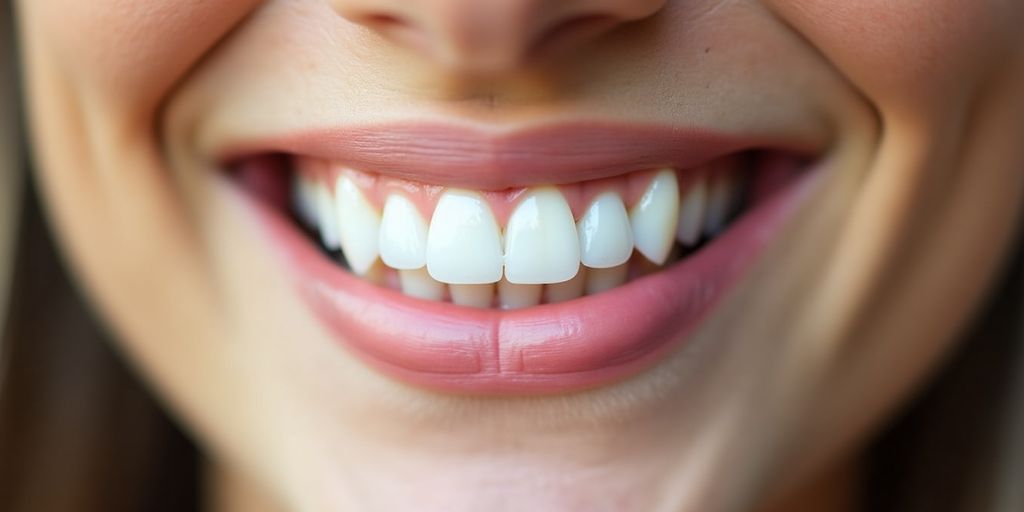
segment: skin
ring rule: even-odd
[[[814,509],[835,509],[844,499],[858,448],[883,419],[934,370],[986,289],[1005,254],[1023,201],[1024,61],[1024,4],[995,0],[575,1],[503,0],[486,4],[462,0],[333,0],[183,2],[34,0],[17,3],[37,173],[58,238],[80,280],[146,378],[191,429],[215,462],[216,508],[253,510],[247,499],[287,510],[472,510],[514,505],[524,510],[729,510],[784,500]],[[704,347],[695,359],[684,351],[634,379],[585,393],[542,399],[474,399],[432,394],[386,380],[338,348],[299,302],[210,156],[218,143],[271,128],[278,130],[413,118],[464,119],[505,127],[550,119],[594,116],[629,120],[703,123],[725,128],[755,127],[776,115],[793,119],[793,128],[825,135],[823,180],[777,243],[698,332],[690,346]],[[602,21],[545,35],[560,22],[593,13]]]

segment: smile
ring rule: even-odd
[[[558,126],[500,136],[461,127],[413,125],[311,133],[238,145],[226,158],[236,180],[252,193],[254,209],[304,301],[341,345],[387,375],[414,385],[446,392],[516,394],[565,392],[611,383],[641,371],[679,347],[761,251],[798,201],[811,170],[809,144],[724,136],[675,128],[591,124]]]

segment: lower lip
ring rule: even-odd
[[[693,255],[660,272],[636,279],[610,291],[566,302],[510,311],[471,308],[411,298],[355,277],[327,258],[280,211],[256,201],[248,201],[296,284],[300,296],[334,336],[335,342],[383,373],[408,384],[437,391],[464,394],[518,395],[569,392],[611,384],[646,370],[681,347],[738,278],[759,255],[803,197],[815,172],[808,172],[772,196],[758,203],[732,224],[727,231]]]

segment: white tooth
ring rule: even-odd
[[[373,205],[369,203],[354,181],[343,173],[336,182],[335,191],[339,236],[342,249],[352,271],[358,275],[366,274],[379,255],[379,235],[380,217]]]
[[[555,187],[545,187],[533,190],[519,203],[509,218],[505,233],[505,277],[510,283],[525,284],[557,283],[569,280],[577,274],[580,264],[580,248],[572,213],[562,194]]]
[[[598,293],[621,285],[626,282],[628,274],[628,264],[624,264],[619,266],[605,269],[589,269],[587,273],[586,292],[589,295]]]
[[[428,271],[433,278],[439,281],[452,284],[484,284],[500,281],[502,274],[502,252],[501,235],[496,221],[487,203],[475,192],[450,188],[439,199],[428,229],[426,258]]]
[[[445,290],[445,285],[431,278],[425,268],[418,269],[405,269],[399,270],[399,275],[401,284],[402,292],[406,295],[422,299],[438,301],[443,299]]]
[[[293,207],[299,219],[307,226],[314,227],[318,225],[318,204],[316,186],[311,180],[301,173],[294,172],[292,182],[292,197]]]
[[[449,285],[449,289],[453,303],[459,305],[481,308],[487,308],[491,307],[493,301],[495,285],[492,282],[487,284],[455,284]]]
[[[340,248],[340,240],[337,221],[334,204],[334,201],[328,188],[323,183],[316,183],[316,193],[317,213],[319,229],[323,245],[330,250],[336,250]]]
[[[417,269],[426,265],[426,244],[428,227],[425,221],[411,201],[402,195],[394,194],[389,196],[385,204],[381,221],[379,235],[380,256],[384,263],[395,269]]]
[[[651,261],[660,265],[664,263],[673,245],[678,220],[679,200],[678,184],[675,172],[669,168],[657,173],[638,203],[632,209],[630,218],[636,249]]]
[[[588,272],[586,267],[581,267],[575,277],[568,281],[545,285],[544,297],[547,303],[556,303],[571,300],[580,297],[584,294],[584,290],[586,283],[586,276]]]
[[[722,172],[713,178],[709,186],[707,205],[704,222],[704,233],[709,236],[717,235],[726,226],[734,198],[735,183],[730,173]]]
[[[512,283],[505,279],[502,279],[497,286],[500,307],[504,309],[516,309],[528,307],[539,304],[542,296],[543,286],[539,284],[520,284]]]
[[[705,207],[707,195],[707,186],[705,177],[701,177],[689,186],[680,203],[680,209],[677,233],[677,239],[682,243],[690,246],[695,245],[700,238],[704,220]]]
[[[629,216],[619,195],[613,192],[604,192],[593,201],[577,224],[577,230],[579,238],[581,264],[593,268],[607,268],[616,266],[628,261],[633,251],[633,236]]]

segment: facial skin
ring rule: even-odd
[[[37,173],[58,236],[83,284],[145,376],[185,421],[226,473],[247,481],[288,510],[479,510],[511,503],[524,510],[717,510],[746,507],[789,492],[852,455],[870,432],[934,368],[990,281],[1014,231],[1024,191],[1024,40],[1024,4],[999,0],[574,1],[503,0],[499,2],[344,0],[180,2],[32,0],[17,3]],[[377,374],[335,344],[298,300],[213,155],[228,140],[298,129],[411,119],[461,119],[503,127],[560,119],[595,118],[755,128],[775,118],[824,140],[822,181],[772,249],[693,336],[700,355],[683,350],[634,379],[584,393],[533,399],[456,397],[414,389]],[[598,15],[598,23],[544,37],[547,28],[582,15]]]

